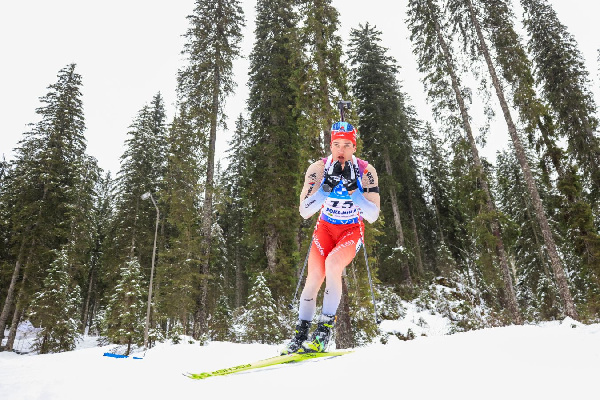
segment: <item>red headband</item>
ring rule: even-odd
[[[345,139],[349,140],[356,146],[357,135],[357,131],[353,127],[351,131],[339,130],[332,130],[331,133],[331,143],[335,140],[341,139]]]

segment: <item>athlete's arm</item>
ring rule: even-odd
[[[361,209],[362,216],[369,222],[372,223],[376,221],[378,217],[380,209],[380,200],[377,174],[375,168],[369,164],[363,172],[363,176],[361,182],[363,191],[359,190],[356,190],[351,193],[351,197],[355,205]]]
[[[328,197],[329,193],[325,192],[321,186],[323,178],[324,164],[322,160],[319,160],[309,166],[306,173],[303,188],[301,192],[300,199],[299,211],[302,217],[306,219],[310,218],[315,213],[320,210],[322,205]]]
[[[378,182],[378,176],[376,171],[374,167],[370,164],[368,164],[363,173],[362,181],[363,193],[364,197],[369,201],[375,204],[378,210],[380,209],[380,198]]]

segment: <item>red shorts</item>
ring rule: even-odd
[[[364,228],[364,224],[362,221],[354,224],[333,224],[320,219],[317,224],[313,233],[313,242],[310,256],[309,257],[309,265],[312,258],[316,261],[322,257],[323,262],[329,255],[333,255],[341,252],[347,254],[343,258],[349,260],[344,266],[350,263],[362,244]]]

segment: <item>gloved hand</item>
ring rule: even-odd
[[[339,161],[335,161],[337,162],[331,164],[329,168],[325,170],[323,184],[322,182],[322,187],[324,191],[329,193],[337,186],[342,178],[342,167]]]
[[[359,180],[359,172],[357,168],[353,164],[351,161],[346,161],[342,174],[342,180],[344,186],[348,192],[353,191],[357,189],[361,186]]]

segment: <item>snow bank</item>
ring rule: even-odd
[[[597,380],[600,373],[600,324],[584,325],[569,319],[535,325],[492,328],[443,336],[444,325],[433,328],[437,319],[433,318],[427,321],[430,328],[429,336],[417,336],[413,341],[401,341],[392,334],[385,345],[380,343],[357,349],[354,353],[337,358],[230,376],[194,381],[183,376],[182,371],[203,372],[277,355],[278,346],[213,342],[205,346],[183,342],[177,345],[163,343],[146,352],[144,360],[118,359],[101,356],[115,346],[91,347],[95,339],[87,338],[77,351],[47,355],[19,355],[12,353],[0,353],[0,397],[5,400],[20,399],[95,399],[222,398],[301,399],[324,396],[342,399],[383,398],[458,399],[541,399],[598,398]],[[420,325],[410,320],[410,308],[404,322],[385,323],[393,328],[395,324],[410,323],[415,332]],[[437,328],[440,334],[433,335]]]

